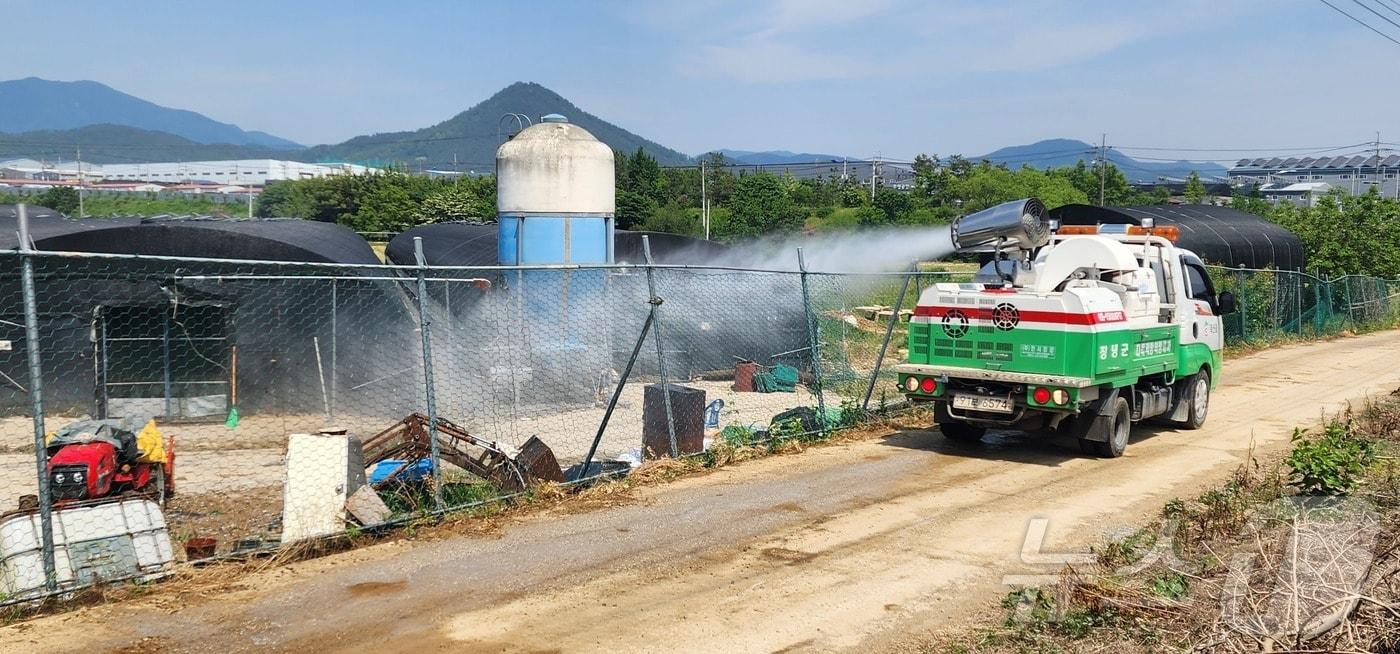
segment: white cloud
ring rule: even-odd
[[[1207,0],[1195,0],[1165,6],[1156,4],[1049,3],[1032,0],[991,4],[944,1],[929,3],[888,0],[773,0],[736,6],[710,7],[709,21],[692,16],[689,25],[715,25],[691,31],[704,35],[680,57],[680,71],[691,76],[726,78],[747,83],[780,83],[865,77],[922,76],[1001,72],[1038,72],[1103,56],[1138,41],[1192,29],[1231,11]]]

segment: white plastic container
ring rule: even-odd
[[[61,509],[53,512],[53,521],[56,577],[59,587],[67,589],[87,586],[103,580],[136,579],[148,580],[169,574],[174,562],[174,555],[165,520],[159,505],[149,500],[137,498]],[[37,512],[9,516],[0,523],[0,596],[14,600],[41,595],[45,590],[40,518]]]

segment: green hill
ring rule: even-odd
[[[146,130],[158,130],[205,144],[228,144],[286,150],[299,150],[304,146],[262,132],[246,131],[235,125],[219,122],[196,112],[160,106],[93,81],[63,82],[31,77],[0,82],[0,132],[12,134],[45,130],[68,130],[91,125],[121,125]]]
[[[72,129],[0,133],[0,158],[73,159],[79,146],[84,160],[96,163],[135,163],[252,158],[271,158],[315,162],[328,161],[361,163],[378,166],[401,163],[411,168],[451,169],[456,161],[458,170],[491,171],[494,167],[494,157],[502,131],[514,131],[515,121],[501,122],[506,113],[520,113],[537,122],[541,115],[560,112],[614,149],[630,153],[641,147],[664,165],[685,164],[691,160],[687,156],[632,133],[587,112],[539,84],[518,82],[509,86],[479,104],[443,122],[419,130],[358,136],[342,143],[295,150],[243,145],[205,144],[166,132],[113,124],[97,124]]]
[[[94,163],[137,163],[258,158],[286,158],[300,152],[258,147],[223,144],[203,144],[165,132],[111,124],[99,124],[64,130],[42,130],[11,134],[0,133],[0,159],[24,158],[72,161],[80,147],[83,161]]]
[[[495,152],[500,143],[498,129],[514,131],[514,120],[504,124],[500,121],[506,113],[520,113],[535,121],[544,114],[559,113],[585,129],[615,150],[631,152],[640,147],[656,158],[662,165],[686,164],[690,159],[686,155],[639,136],[586,112],[556,93],[538,84],[518,82],[503,89],[477,105],[439,124],[413,131],[386,133],[357,137],[336,145],[312,147],[297,157],[311,161],[333,160],[380,165],[390,162],[403,162],[412,168],[452,169],[455,154],[459,170],[493,169]]]

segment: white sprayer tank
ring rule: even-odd
[[[498,259],[503,265],[580,263],[611,263],[613,259],[613,222],[615,211],[614,155],[610,147],[598,140],[586,130],[570,123],[563,116],[552,114],[543,117],[539,123],[525,129],[500,146],[496,156],[498,217],[499,221]]]

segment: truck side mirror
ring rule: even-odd
[[[1237,309],[1236,300],[1234,294],[1228,291],[1223,291],[1217,295],[1216,308],[1216,312],[1220,315],[1226,315],[1234,313]]]

